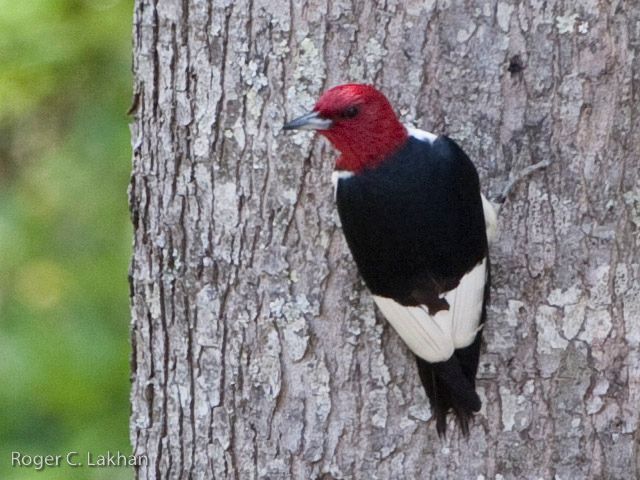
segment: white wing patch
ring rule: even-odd
[[[374,300],[383,314],[413,353],[427,361],[433,363],[448,360],[456,349],[463,348],[471,344],[480,328],[480,320],[482,311],[487,271],[486,257],[469,272],[463,276],[458,286],[443,295],[449,304],[449,310],[441,310],[431,317],[426,306],[404,306],[390,298],[373,295]]]
[[[409,135],[419,140],[428,141],[426,142],[433,143],[438,137],[438,135],[410,126],[406,126],[407,131]]]

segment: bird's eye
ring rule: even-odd
[[[349,119],[355,117],[359,112],[358,108],[355,106],[351,106],[342,111],[341,116],[342,118]]]

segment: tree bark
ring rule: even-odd
[[[136,242],[131,266],[132,344],[131,437],[135,454],[148,456],[148,464],[137,467],[137,478],[275,479],[298,478],[630,479],[640,474],[640,258],[640,9],[637,2],[558,1],[502,2],[420,1],[276,1],[137,0],[135,5],[133,163],[130,202]],[[553,163],[517,187],[500,213],[501,235],[492,247],[493,279],[491,310],[485,330],[478,385],[483,404],[466,442],[457,432],[440,441],[410,353],[376,311],[358,276],[338,224],[330,179],[335,154],[326,142],[307,133],[281,134],[282,121],[304,112],[325,88],[348,81],[372,82],[384,91],[405,121],[456,139],[477,165],[485,194],[494,195],[518,170],[546,158]]]

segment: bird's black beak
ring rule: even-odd
[[[331,119],[322,118],[318,112],[312,111],[287,123],[283,126],[283,130],[305,129],[306,130],[326,130],[330,128],[333,123]]]

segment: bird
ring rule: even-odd
[[[490,276],[489,243],[497,232],[497,210],[481,192],[478,171],[463,149],[451,138],[404,125],[383,93],[369,84],[349,83],[331,88],[322,94],[311,111],[283,125],[284,130],[313,130],[325,137],[339,152],[333,176],[337,209],[345,238],[358,270],[379,310],[415,356],[418,373],[431,407],[439,437],[446,437],[448,413],[453,412],[463,436],[469,437],[469,424],[482,405],[476,386],[482,332],[489,300]]]

